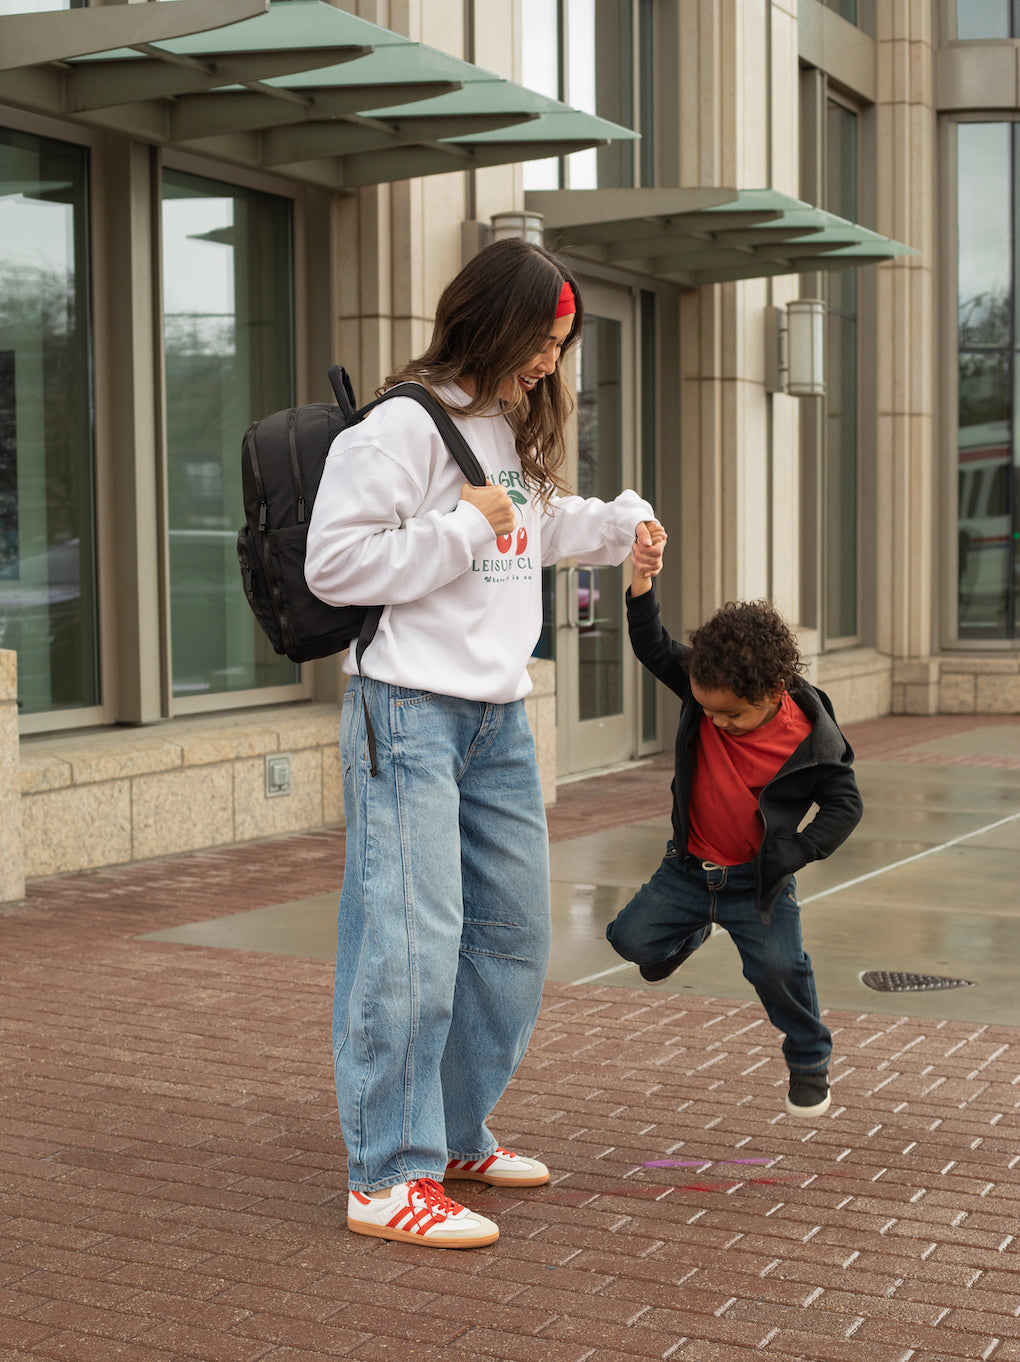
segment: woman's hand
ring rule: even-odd
[[[504,488],[488,483],[483,487],[478,487],[470,483],[464,482],[460,494],[461,499],[477,507],[485,517],[496,534],[508,534],[515,528],[516,518],[513,502]]]
[[[663,526],[658,521],[647,521],[638,523],[635,533],[635,540],[632,550],[632,574],[631,597],[643,594],[651,588],[651,579],[658,575],[662,568],[664,546],[668,536]]]

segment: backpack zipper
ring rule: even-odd
[[[297,409],[291,409],[288,414],[287,432],[288,436],[288,446],[290,454],[292,478],[296,494],[297,506],[297,522],[302,525],[306,519],[306,505],[302,474],[296,446],[295,432],[297,415]]]
[[[259,509],[258,530],[263,533],[267,529],[268,509],[257,451],[256,433],[258,422],[254,422],[246,433],[244,443],[248,453],[251,468],[259,501]]]

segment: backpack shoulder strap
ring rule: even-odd
[[[485,486],[487,479],[471,448],[447,412],[422,385],[412,382],[405,382],[396,385],[359,411],[360,418],[381,402],[397,397],[408,397],[416,401],[430,414],[451,454],[458,464],[466,479],[475,486]]]

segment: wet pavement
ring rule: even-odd
[[[342,834],[326,832],[32,884],[25,901],[0,911],[0,1362],[34,1358],[137,1362],[310,1362],[319,1358],[618,1362],[639,1357],[725,1362],[770,1358],[816,1362],[934,1362],[955,1357],[1020,1362],[1020,1000],[1014,983],[1020,918],[1020,722],[1018,718],[885,719],[852,727],[866,818],[846,848],[798,877],[807,940],[835,1045],[832,1108],[815,1123],[788,1118],[779,1040],[744,981],[730,940],[718,933],[664,986],[649,989],[603,942],[604,925],[659,861],[667,832],[669,763],[659,760],[561,787],[551,812],[555,951],[533,1046],[493,1118],[499,1140],[550,1163],[552,1185],[516,1193],[451,1182],[450,1190],[500,1223],[498,1245],[460,1254],[355,1237],[345,1230],[346,1182],[330,1081],[328,1017]],[[967,987],[880,993],[861,982],[865,970],[966,980]]]
[[[806,946],[814,964],[822,1005],[1020,1025],[1020,995],[1013,966],[1020,956],[1020,722],[976,724],[967,731],[911,743],[909,721],[887,721],[907,726],[903,750],[891,759],[857,758],[857,774],[865,804],[864,818],[849,842],[828,860],[808,865],[798,877]],[[553,842],[551,853],[553,940],[549,979],[567,983],[602,983],[626,988],[643,987],[636,967],[619,960],[605,941],[605,927],[658,865],[670,833],[668,806],[669,764],[661,760],[628,769],[628,781],[642,786],[647,800],[660,791],[661,815]],[[336,893],[331,893],[155,933],[153,940],[270,951],[329,959],[335,954]],[[724,932],[718,932],[662,990],[746,1000],[756,996],[741,975],[738,955]],[[861,982],[862,974],[879,972],[930,980],[965,979],[958,987],[877,993]],[[621,772],[597,778],[606,788],[621,780]],[[560,798],[577,787],[573,782],[560,787]],[[864,752],[871,750],[864,724]],[[557,809],[550,817],[555,838]]]

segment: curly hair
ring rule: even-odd
[[[807,667],[797,650],[796,637],[778,612],[768,601],[762,599],[748,602],[728,602],[707,621],[689,635],[691,650],[687,658],[688,672],[697,685],[706,690],[728,690],[756,706],[781,688],[793,693],[801,683],[800,673]]]

